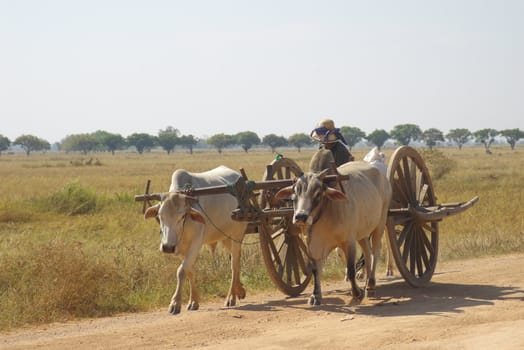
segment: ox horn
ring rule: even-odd
[[[319,173],[319,178],[322,182],[323,181],[325,177],[328,173],[330,170],[331,169],[327,168],[323,170]]]

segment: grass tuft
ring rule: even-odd
[[[68,319],[76,317],[86,317],[108,315],[118,311],[130,310],[130,306],[125,300],[123,292],[125,288],[124,277],[115,265],[104,259],[93,259],[86,254],[80,242],[63,242],[56,240],[43,245],[30,246],[23,250],[0,255],[0,264],[3,268],[0,272],[0,306],[4,317],[0,318],[0,328],[22,325],[28,323],[40,323]]]
[[[96,191],[88,187],[82,185],[77,181],[73,181],[68,183],[60,190],[47,197],[42,204],[44,206],[55,212],[68,215],[76,215],[94,213],[100,209],[105,200],[106,199],[96,193]]]

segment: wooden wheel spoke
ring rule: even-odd
[[[424,202],[429,186],[426,184],[424,184],[419,187],[420,189],[417,196],[417,203],[420,205]]]
[[[424,233],[422,237],[423,239],[422,241],[425,248],[424,250],[429,252],[430,256],[434,256],[435,255],[435,251],[433,247],[426,234]],[[434,231],[432,227],[431,230],[432,233]]]
[[[406,238],[411,231],[413,226],[413,222],[409,222],[408,224],[404,226],[397,241],[397,245],[400,249],[404,243],[406,239]]]
[[[276,247],[273,240],[270,239],[269,238],[267,243],[270,249],[273,263],[274,264],[278,266],[282,266],[282,262],[280,258],[279,251]]]
[[[283,171],[282,173],[282,168],[278,168],[277,171],[277,178],[280,180],[284,178]]]
[[[393,195],[396,199],[397,202],[400,203],[400,207],[402,207],[408,204],[409,203],[409,199],[408,194],[406,190],[402,185],[402,183],[400,179],[394,179],[393,182]]]
[[[416,266],[417,264],[418,275],[421,276],[424,274],[425,270],[423,267],[422,262],[423,248],[422,237],[420,237],[425,235],[420,228],[417,228],[416,235]]]
[[[300,277],[299,264],[297,260],[299,255],[297,251],[296,250],[297,248],[295,244],[290,244],[289,246],[290,250],[290,254],[288,254],[288,262],[290,266],[289,277],[289,282],[292,284],[300,284]]]
[[[418,234],[416,229],[414,229],[411,235],[411,239],[409,248],[410,264],[410,271],[414,274],[416,275],[416,267],[418,252]]]
[[[298,247],[298,251],[297,255],[298,265],[300,266],[302,273],[307,274],[307,267],[306,262],[304,259],[305,256],[307,256],[307,248],[301,238],[296,238],[297,245]]]
[[[278,254],[281,258],[281,260],[285,262],[287,260],[285,260],[287,252],[287,247],[286,243],[284,239],[281,239],[279,243],[278,249],[277,247]]]
[[[405,238],[405,241],[402,252],[402,260],[406,263],[407,263],[407,259],[409,255],[411,248],[411,243],[413,238],[413,234],[409,234],[412,233],[410,230],[406,229],[407,225],[403,230],[403,234],[405,230],[405,235],[407,238],[408,239]],[[400,244],[399,247],[400,249]]]
[[[285,233],[287,226],[288,225],[287,220],[282,219],[277,222],[276,222],[272,228],[273,232],[277,232],[278,230],[279,234]]]
[[[409,167],[410,177],[414,199],[416,199],[416,197],[420,188],[420,184],[421,174],[414,159],[413,158],[409,158],[409,163],[408,161]]]
[[[422,240],[420,244],[421,244],[421,254],[422,260],[424,264],[425,270],[426,272],[430,267],[430,260],[428,256],[428,248],[427,244],[426,246],[427,238],[424,232],[422,232]]]
[[[398,177],[395,182],[394,180],[393,186],[394,184],[393,192],[399,191],[399,193],[404,199],[405,197],[405,204],[406,204],[410,203],[411,195],[411,190],[410,190],[407,178],[401,166],[398,166],[396,170],[396,174]]]
[[[414,188],[414,184],[412,170],[410,164],[411,160],[407,157],[406,157],[402,159],[402,162],[404,174],[405,184],[407,188],[407,191],[409,199],[412,200],[414,199],[414,195],[415,193]]]
[[[271,239],[274,241],[278,238],[283,235],[284,232],[282,228],[280,228],[274,232],[271,236]]]
[[[417,168],[416,173],[415,185],[416,193],[415,192],[417,203],[419,203],[421,196],[422,194],[423,196],[424,186],[423,175]],[[415,164],[414,161],[413,164]]]
[[[287,254],[288,252],[287,245],[284,244],[284,242],[281,242],[279,249],[279,261],[281,261],[281,266],[279,266],[279,274],[281,279],[284,279],[284,275],[286,271],[287,273],[288,267]]]
[[[286,265],[287,283],[291,285],[293,284],[292,278],[294,274],[295,266],[294,266],[296,262],[295,259],[296,254],[295,254],[294,250],[294,246],[288,242],[286,242],[286,258],[285,256]]]

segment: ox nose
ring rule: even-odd
[[[175,249],[175,246],[171,246],[162,244],[160,246],[160,250],[164,253],[174,253]]]
[[[295,222],[299,222],[304,223],[307,221],[308,217],[309,216],[303,213],[298,213],[300,214],[296,214],[294,218],[295,218]]]

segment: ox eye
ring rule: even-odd
[[[313,206],[315,206],[320,202],[321,196],[321,191],[316,191],[313,196]]]

